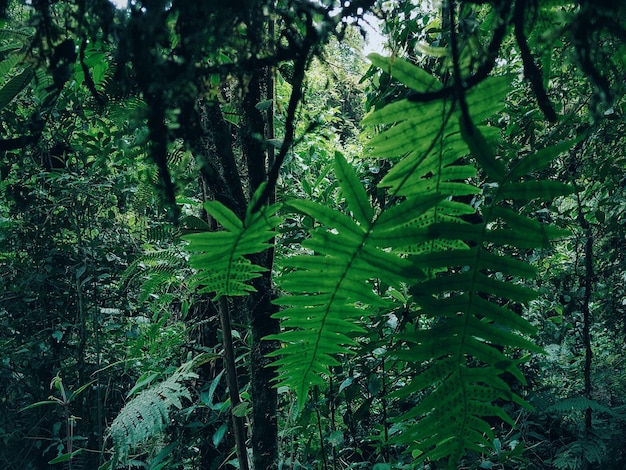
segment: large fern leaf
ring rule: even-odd
[[[218,201],[209,201],[204,204],[205,211],[220,223],[224,230],[215,232],[206,231],[183,236],[189,243],[187,249],[191,254],[189,261],[190,265],[199,271],[192,280],[201,286],[200,292],[215,293],[215,299],[224,296],[246,296],[255,289],[248,282],[262,274],[265,268],[252,263],[247,256],[265,251],[272,245],[268,242],[276,236],[275,229],[281,219],[275,215],[280,205],[265,206],[255,213],[251,211],[255,201],[253,197],[244,221],[240,220],[233,212]],[[256,193],[257,197],[264,188],[261,187]]]
[[[295,389],[300,407],[304,404],[310,387],[324,383],[330,366],[340,364],[335,356],[350,354],[355,335],[364,331],[359,319],[367,313],[363,306],[386,307],[389,303],[374,291],[371,280],[379,279],[389,285],[399,287],[401,283],[411,283],[425,275],[410,260],[387,249],[407,237],[413,240],[428,236],[424,228],[413,222],[440,201],[440,195],[432,194],[418,200],[409,198],[395,209],[378,215],[371,205],[364,188],[342,155],[337,153],[334,164],[339,183],[352,217],[321,204],[309,201],[292,201],[286,205],[315,219],[321,225],[303,245],[312,253],[288,258],[284,263],[291,271],[279,279],[279,285],[289,294],[277,299],[276,304],[287,307],[274,316],[282,320],[283,332],[267,338],[279,340],[284,346],[272,356],[282,356],[273,363],[279,367],[278,383]]]
[[[536,153],[508,168],[494,153],[491,147],[498,130],[487,127],[478,127],[449,104],[442,102],[418,103],[402,99],[366,117],[366,123],[388,126],[371,143],[374,155],[401,159],[380,183],[393,194],[417,199],[437,194],[447,197],[420,221],[432,238],[420,237],[409,252],[415,253],[414,262],[429,274],[429,278],[413,285],[412,291],[423,315],[432,318],[432,328],[403,334],[404,347],[395,353],[397,360],[413,366],[416,376],[394,395],[398,397],[424,396],[412,410],[401,418],[405,426],[393,441],[404,446],[419,460],[447,460],[449,468],[455,468],[466,450],[482,451],[494,435],[484,417],[495,416],[513,425],[509,417],[493,403],[500,399],[524,403],[501,377],[505,372],[524,382],[515,361],[506,354],[512,347],[536,352],[541,350],[521,335],[535,332],[530,324],[508,308],[515,303],[524,303],[534,298],[535,292],[513,280],[534,276],[533,267],[508,255],[507,251],[548,246],[549,240],[562,235],[561,231],[528,218],[505,206],[536,199],[547,199],[571,192],[571,187],[552,181],[523,180],[526,173],[548,163],[569,145],[564,144]],[[499,110],[498,100],[506,94],[509,79],[505,76],[488,79],[466,96],[470,111],[477,122]],[[409,76],[423,76],[424,72],[406,62],[374,56],[373,61],[410,87],[415,85]],[[459,216],[475,209],[448,199],[481,192],[486,204],[479,224],[465,223]],[[469,151],[487,179],[481,188],[471,185],[474,167],[468,159],[458,163]],[[418,92],[425,91],[421,82]]]

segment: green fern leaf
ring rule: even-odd
[[[224,296],[244,296],[255,289],[248,283],[253,279],[262,275],[265,269],[252,263],[247,257],[266,250],[271,246],[269,241],[276,236],[275,229],[281,219],[275,215],[280,205],[273,205],[252,213],[249,208],[244,223],[233,212],[217,201],[210,201],[204,204],[205,211],[220,223],[225,230],[217,232],[201,232],[182,236],[190,244],[185,248],[191,253],[188,264],[199,271],[192,280],[201,287],[201,292],[215,292],[215,299]],[[262,186],[257,192],[262,191]]]
[[[530,172],[542,169],[560,155],[569,150],[579,139],[564,141],[552,146],[539,150],[524,157],[513,165],[507,179],[514,180],[520,179]]]
[[[412,201],[437,195],[441,198],[434,207],[413,217],[392,208],[382,237],[373,228],[369,239],[386,242],[393,252],[413,253],[411,260],[428,274],[426,281],[412,280],[411,292],[420,309],[420,315],[432,318],[432,327],[399,335],[403,347],[391,353],[396,360],[416,369],[415,377],[392,396],[405,397],[417,394],[422,400],[408,413],[399,418],[405,425],[404,430],[392,439],[395,444],[405,446],[418,461],[446,459],[448,468],[455,468],[466,450],[483,452],[493,434],[484,417],[495,416],[512,425],[512,420],[493,402],[499,398],[527,406],[499,376],[507,371],[523,383],[518,363],[507,357],[508,348],[542,352],[539,348],[521,334],[532,335],[536,331],[527,321],[505,306],[513,302],[525,303],[536,297],[537,293],[512,279],[504,282],[504,277],[531,278],[536,270],[522,261],[502,254],[501,247],[524,248],[544,247],[564,232],[497,205],[504,200],[548,199],[571,192],[571,188],[551,181],[520,181],[527,173],[544,166],[568,148],[567,142],[542,150],[517,162],[509,169],[495,155],[491,145],[499,140],[498,129],[474,125],[501,109],[499,102],[506,94],[512,77],[493,77],[476,86],[466,96],[471,118],[445,102],[416,103],[402,100],[375,111],[364,119],[364,124],[388,126],[370,142],[373,155],[400,159],[379,184],[394,196],[402,196]],[[410,64],[402,62],[399,73],[394,71],[395,60],[374,57],[375,63],[418,92],[424,90],[426,75]],[[459,217],[474,212],[474,208],[445,199],[484,192],[489,203],[482,209],[482,222],[475,224],[464,223]],[[467,155],[468,151],[488,178],[486,187],[479,188],[472,184],[476,170],[468,162],[458,165],[459,159]],[[411,84],[405,76],[414,73],[418,80]],[[400,242],[402,235],[410,241]]]
[[[376,66],[388,73],[408,87],[419,92],[434,91],[438,90],[442,87],[441,83],[430,74],[424,70],[413,65],[402,59],[394,57],[387,58],[375,53],[368,55],[368,59]]]
[[[279,284],[288,294],[274,302],[286,308],[275,314],[286,331],[266,338],[279,340],[284,347],[269,356],[280,357],[273,364],[278,367],[278,385],[287,386],[296,392],[299,407],[304,406],[308,392],[315,385],[323,385],[330,366],[339,364],[336,354],[349,355],[353,353],[349,346],[354,344],[354,336],[364,332],[358,321],[365,313],[363,305],[388,307],[389,303],[374,292],[369,280],[380,279],[393,286],[420,278],[423,274],[412,261],[390,251],[385,232],[396,230],[392,220],[412,221],[402,218],[399,211],[383,219],[380,228],[374,211],[360,182],[340,153],[335,155],[335,168],[348,208],[354,215],[356,220],[326,206],[309,201],[293,201],[286,205],[315,219],[321,225],[303,245],[315,254],[290,257],[284,263],[291,270],[279,279]],[[403,201],[405,211],[412,210],[415,218],[421,215],[413,209],[427,211],[440,200],[440,196],[431,196],[412,207],[412,200]]]

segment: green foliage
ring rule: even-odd
[[[542,350],[521,335],[536,332],[528,322],[511,310],[512,303],[525,303],[537,296],[534,291],[510,280],[534,276],[534,269],[504,251],[548,246],[549,239],[564,235],[562,231],[518,214],[507,206],[518,200],[546,199],[571,192],[571,187],[551,181],[523,181],[528,163],[514,162],[508,170],[502,161],[495,158],[490,141],[482,134],[493,135],[492,129],[468,123],[445,103],[438,101],[422,104],[400,99],[365,118],[366,123],[388,126],[370,142],[376,157],[403,157],[379,183],[393,195],[405,198],[378,214],[369,201],[366,192],[342,157],[335,158],[335,171],[351,217],[310,201],[292,201],[286,205],[315,219],[320,225],[302,245],[312,253],[287,259],[284,264],[293,270],[279,280],[281,288],[289,293],[275,302],[288,307],[276,315],[288,331],[270,337],[283,343],[276,365],[280,367],[278,383],[295,389],[301,409],[312,386],[322,386],[331,366],[339,365],[337,357],[351,354],[357,338],[364,333],[360,319],[373,309],[389,307],[389,302],[372,288],[376,285],[398,288],[409,285],[423,316],[433,319],[429,327],[399,334],[402,346],[390,353],[390,357],[415,369],[414,376],[390,396],[402,399],[427,394],[409,412],[396,419],[403,431],[392,438],[393,443],[406,447],[418,461],[446,459],[453,469],[467,450],[483,452],[495,437],[484,417],[495,416],[513,425],[512,421],[495,402],[503,399],[527,406],[500,376],[507,373],[524,382],[516,361],[504,352],[522,349],[538,352]],[[407,62],[371,56],[375,63],[419,93],[442,87],[431,76]],[[474,118],[482,120],[497,111],[493,98],[505,95],[510,80],[504,77],[487,80],[466,97]],[[475,209],[457,199],[479,193],[484,202],[479,223],[466,223],[461,216],[473,213]],[[457,164],[469,150],[488,178],[480,189],[470,183],[477,170],[468,162]],[[561,145],[528,158],[534,163],[546,164],[565,148]],[[461,120],[460,132],[455,122]]]

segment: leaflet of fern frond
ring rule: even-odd
[[[468,427],[458,434],[464,437],[461,438],[461,445],[464,452],[471,451],[480,454],[484,454],[493,448],[493,439],[487,439],[484,434],[471,428]]]
[[[473,287],[472,291],[481,293],[490,294],[502,299],[515,302],[526,303],[537,298],[538,294],[535,290],[529,288],[522,285],[509,282],[500,281],[479,272],[475,274]]]
[[[459,240],[445,240],[435,239],[427,242],[426,243],[412,244],[402,247],[402,252],[411,255],[418,255],[420,254],[438,251],[455,250],[468,249],[468,246],[463,242]]]
[[[369,240],[370,241],[377,246],[383,249],[388,248],[399,249],[419,243],[423,243],[432,239],[427,229],[417,226],[405,225],[407,226],[399,226],[394,229],[387,229],[383,231],[374,230],[370,235]]]
[[[289,309],[289,318],[280,324],[285,328],[309,328],[313,329],[317,326],[331,329],[336,332],[342,332],[347,335],[364,334],[368,331],[358,325],[356,321],[347,316],[338,317],[334,316],[323,319],[310,316],[311,312],[299,312],[296,314],[293,309]]]
[[[416,177],[440,173],[441,169],[454,164],[458,161],[460,157],[467,154],[467,147],[456,125],[449,122],[443,130],[440,137],[433,147],[433,151],[429,152],[421,162],[414,173]]]
[[[570,235],[570,232],[552,225],[541,223],[537,219],[532,219],[508,208],[496,206],[491,208],[488,214],[491,221],[498,218],[506,223],[506,228],[510,230],[541,233],[543,237],[548,240],[557,238],[561,238]]]
[[[374,216],[374,211],[370,203],[365,189],[356,175],[351,165],[349,165],[341,153],[336,152],[334,162],[335,173],[349,210],[352,211],[354,217],[362,227],[368,228]]]
[[[412,378],[408,384],[397,390],[389,394],[390,397],[397,398],[405,398],[412,394],[422,391],[444,380],[457,370],[458,364],[453,358],[445,358],[434,362],[423,370],[416,373]],[[394,357],[412,363],[414,362],[410,347],[408,350],[401,351],[402,355],[398,354],[398,352],[394,352]]]
[[[531,335],[535,335],[537,332],[536,328],[529,323],[526,319],[507,308],[494,303],[477,296],[472,296],[471,303],[471,312],[475,315],[481,315],[499,325],[519,331],[524,334]],[[439,302],[446,302],[444,300]]]
[[[365,279],[358,277],[352,277],[350,271],[350,267],[343,262],[335,269],[329,267],[327,271],[320,271],[298,270],[290,272],[282,276],[280,282],[280,287],[289,292],[296,293],[307,292],[311,293],[334,292],[338,290],[338,285],[342,283],[342,288],[358,291],[364,287]]]
[[[436,177],[443,181],[464,180],[475,177],[477,173],[477,169],[473,166],[467,165],[451,165],[443,168],[437,173]]]
[[[263,233],[274,235],[277,227],[283,222],[283,217],[277,216],[272,213],[278,209],[278,207],[270,207],[264,206],[257,212],[248,216],[244,222],[243,226],[246,233],[246,237],[250,236],[249,234],[259,235]]]
[[[349,263],[359,261],[367,264],[372,267],[371,279],[383,275],[395,276],[400,278],[409,280],[420,274],[415,272],[415,266],[407,259],[401,258],[394,254],[362,243],[365,240],[347,240],[343,237],[326,232],[316,233],[316,236],[304,242],[303,246],[317,252],[326,254],[341,255],[338,261],[343,261],[340,263],[348,268]]]
[[[542,353],[542,349],[531,342],[516,334],[494,325],[470,316],[467,320],[466,329],[467,334],[471,334],[477,338],[488,342],[496,346],[502,346],[513,347],[538,353]]]
[[[448,331],[444,334],[439,332],[433,333],[428,330],[429,334],[422,337],[420,341],[411,348],[412,356],[414,362],[421,362],[430,360],[438,360],[450,356],[457,357],[463,345],[462,343],[463,337],[456,332]],[[442,334],[440,338],[435,339],[431,338],[436,334]]]
[[[379,109],[365,116],[361,122],[362,126],[392,125],[398,122],[418,116],[430,116],[430,119],[441,118],[441,104],[433,102],[427,103],[418,103],[409,101],[405,99],[390,103]]]
[[[533,279],[537,272],[537,268],[536,267],[525,262],[513,258],[500,255],[490,252],[484,248],[480,248],[480,255],[476,258],[478,262],[476,270],[488,270],[494,272],[499,272],[525,279]]]
[[[464,376],[465,383],[464,390],[467,403],[472,402],[491,403],[499,399],[505,399],[505,395],[497,388],[489,386],[476,384],[466,380]]]
[[[534,181],[529,181],[513,183],[507,183],[499,188],[495,196],[495,201],[510,200],[521,200],[528,202],[536,199],[547,200],[551,200],[557,197],[571,194],[575,192],[575,188],[569,184],[556,181],[544,180]]]
[[[405,447],[415,455],[417,449],[419,454],[426,453],[420,457],[434,459],[439,459],[430,451],[434,451],[440,446],[444,448],[443,453],[443,459],[449,455],[446,449],[446,443],[455,441],[460,427],[461,427],[457,416],[453,416],[448,415],[443,420],[438,416],[436,420],[430,417],[425,417],[421,419],[415,424],[408,426],[402,434],[394,436],[390,439],[390,443],[397,446]]]
[[[436,194],[432,194],[416,198],[407,199],[393,206],[388,208],[380,214],[371,230],[371,234],[384,232],[385,230],[394,229],[399,226],[408,225],[412,225],[418,222],[420,217],[430,209],[443,203],[445,196]]]
[[[499,418],[511,426],[515,426],[515,423],[501,407],[492,405],[492,404],[479,401],[473,401],[473,400],[467,403],[467,407],[468,413],[477,416],[494,416]]]
[[[546,248],[550,247],[550,241],[543,228],[535,232],[504,229],[496,229],[486,230],[484,234],[484,243],[491,243],[497,246],[508,246],[522,249],[537,248]]]
[[[331,332],[326,329],[323,331],[316,331],[312,329],[301,329],[287,331],[278,335],[283,341],[284,346],[281,349],[281,356],[285,356],[291,353],[306,356],[308,361],[314,362],[314,358],[320,354],[331,355],[342,353],[345,354],[351,354],[345,346],[356,344],[354,340],[340,332]],[[304,348],[300,347],[304,344]]]
[[[544,148],[533,153],[527,155],[523,157],[518,161],[514,163],[507,177],[507,181],[515,181],[521,178],[530,172],[534,172],[544,168],[551,162],[560,155],[568,151],[579,139],[574,139],[570,140],[564,141],[552,146]]]
[[[469,335],[465,337],[465,341],[463,345],[465,353],[469,356],[486,364],[492,365],[498,369],[511,373],[517,380],[523,384],[525,384],[525,379],[515,364],[508,358],[491,345],[478,340],[474,337]]]
[[[399,282],[408,282],[424,278],[423,272],[409,259],[400,257],[393,253],[365,245],[360,251],[358,259],[368,264],[374,270],[375,276],[371,277],[381,278],[392,285],[396,288]]]
[[[358,225],[348,216],[338,211],[334,208],[313,201],[301,200],[291,201],[285,205],[291,207],[311,217],[323,226],[327,227],[331,227],[335,229],[340,233],[352,234],[358,237],[362,237],[366,229]]]
[[[383,158],[390,158],[401,157],[410,153],[418,157],[425,153],[432,148],[432,143],[441,136],[440,125],[441,127],[441,116],[439,112],[434,116],[424,116],[414,117],[400,122],[377,135],[370,140],[370,144],[372,148],[371,154],[376,157]]]
[[[243,223],[231,210],[218,201],[208,201],[203,204],[205,211],[226,229],[233,232],[237,232],[243,230]]]
[[[493,441],[494,435],[493,429],[489,425],[488,423],[479,417],[475,416],[471,414],[467,413],[465,419],[466,427],[473,430],[478,433],[482,436],[488,438],[488,443]],[[480,438],[475,442],[483,442]]]
[[[457,292],[461,293],[474,291],[474,273],[470,271],[466,272],[457,273],[447,276],[442,276],[428,280],[416,285],[411,288],[411,293],[418,296],[427,295],[434,295],[451,292]]]
[[[453,437],[449,437],[448,440],[443,440],[439,442],[431,449],[415,458],[413,463],[416,465],[420,464],[426,460],[434,462],[448,458],[449,465],[445,468],[449,470],[453,470],[457,468],[457,463],[461,456],[463,451],[460,438]],[[409,448],[413,453],[416,446],[412,446],[409,442]]]
[[[6,83],[0,90],[0,110],[7,106],[12,101],[31,81],[34,75],[33,70],[34,70],[34,66],[28,66],[22,71],[9,79]]]
[[[473,121],[479,123],[501,111],[503,107],[503,101],[510,92],[510,85],[514,77],[511,73],[507,75],[491,76],[474,87],[466,93],[466,100]]]
[[[440,238],[448,240],[458,240],[480,242],[484,234],[485,228],[483,224],[471,224],[461,220],[453,222],[436,222],[429,226],[429,232],[433,238]]]
[[[408,87],[418,92],[436,91],[442,88],[441,82],[428,72],[421,68],[405,60],[394,56],[390,57],[384,57],[376,53],[370,53],[368,58],[375,66],[388,73],[393,77]]]
[[[310,293],[308,288],[304,288],[305,292],[295,295],[295,293],[289,293],[289,295],[284,295],[276,299],[272,300],[272,303],[279,306],[285,305],[302,306],[324,305],[332,299],[331,293]],[[281,318],[281,311],[280,311],[272,315],[272,318]]]
[[[434,178],[429,179],[409,180],[397,193],[397,195],[408,197],[414,197],[433,194],[438,194],[446,196],[465,196],[478,194],[482,191],[474,186],[466,183],[458,182],[453,182],[439,181]]]
[[[460,125],[461,133],[472,155],[491,180],[499,182],[503,180],[506,174],[505,168],[501,161],[497,160],[495,155],[491,147],[479,128],[473,122],[469,122],[463,115],[460,119]]]
[[[476,263],[477,257],[477,246],[469,249],[460,249],[426,253],[418,255],[413,258],[416,264],[420,266],[422,269],[426,269],[442,267],[448,267],[453,268],[455,267],[470,266]]]
[[[392,194],[401,189],[408,179],[413,178],[420,178],[426,174],[417,170],[427,156],[421,151],[412,151],[405,154],[401,160],[392,167],[378,184],[377,187],[382,189],[385,188],[389,188]]]
[[[188,241],[189,243],[188,251],[195,252],[212,252],[217,250],[218,248],[223,250],[223,247],[229,247],[233,245],[233,242],[237,240],[237,234],[225,231],[221,231],[217,232],[208,232],[196,233],[183,236],[182,239]]]

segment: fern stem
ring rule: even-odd
[[[238,383],[230,319],[227,298],[223,296],[219,298],[218,308],[222,332],[224,356],[226,376],[231,404],[230,408],[237,456],[240,470],[249,470],[248,460],[246,446],[246,435],[243,418],[235,416],[233,413],[234,408],[240,403]]]

